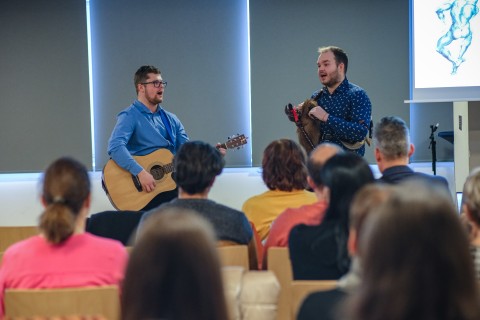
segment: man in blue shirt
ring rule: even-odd
[[[327,47],[322,47],[318,49],[319,55],[317,62],[319,80],[324,86],[323,88],[312,95],[312,99],[317,101],[318,106],[310,110],[309,115],[319,120],[319,124],[321,135],[319,143],[324,142],[330,142],[339,145],[345,150],[355,152],[363,157],[365,150],[365,139],[368,133],[371,120],[371,103],[365,91],[358,86],[349,82],[346,77],[348,62],[348,58],[345,52],[340,48],[332,46]]]
[[[156,183],[154,177],[137,163],[133,157],[146,155],[159,149],[167,149],[174,155],[182,144],[189,140],[186,132],[182,124],[176,115],[163,109],[161,105],[164,92],[167,82],[162,79],[161,73],[155,66],[142,66],[135,72],[134,82],[137,93],[137,99],[127,108],[118,114],[117,122],[114,128],[108,143],[108,154],[119,166],[138,178],[143,190],[151,193],[155,188]],[[177,196],[177,189],[161,193],[152,200],[143,210],[152,208]]]

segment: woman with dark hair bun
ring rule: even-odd
[[[0,270],[0,317],[3,316],[3,294],[6,289],[13,288],[23,289],[44,288],[60,288],[109,285],[117,285],[122,281],[127,258],[127,252],[120,242],[85,233],[85,223],[90,209],[90,182],[87,170],[82,164],[71,158],[60,158],[51,164],[44,173],[41,199],[45,209],[40,218],[39,229],[41,234],[17,243],[8,248],[4,253]]]

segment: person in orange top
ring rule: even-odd
[[[308,184],[312,189],[318,201],[312,204],[304,205],[298,208],[288,208],[281,213],[272,223],[269,235],[264,246],[264,251],[263,264],[266,269],[266,258],[267,252],[270,247],[287,247],[290,230],[296,225],[300,224],[313,225],[319,225],[323,219],[325,210],[328,204],[325,195],[325,191],[319,177],[319,172],[323,165],[328,159],[337,154],[343,152],[342,148],[337,145],[330,143],[324,143],[317,146],[310,154],[307,164],[308,173],[307,180]]]

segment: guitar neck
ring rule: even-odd
[[[243,135],[238,135],[229,139],[229,140],[224,143],[217,145],[217,148],[230,149],[238,149],[242,146],[247,143],[247,138],[242,134]]]
[[[222,143],[218,145],[217,144],[217,148],[229,149],[227,145],[225,144],[227,143]]]

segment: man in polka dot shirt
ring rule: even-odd
[[[321,142],[329,142],[337,144],[346,150],[355,152],[363,157],[365,150],[365,143],[360,144],[366,137],[368,133],[371,120],[371,103],[365,91],[358,86],[349,82],[346,77],[348,62],[348,58],[345,52],[340,48],[333,46],[327,47],[322,47],[318,49],[319,55],[317,62],[319,80],[325,86],[320,90],[316,92],[311,97],[317,101],[318,106],[310,110],[309,115],[319,120],[320,124]]]

